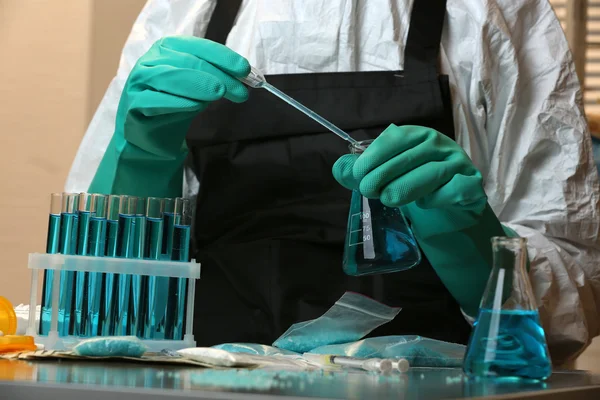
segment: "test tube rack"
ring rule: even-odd
[[[172,350],[177,350],[196,346],[193,331],[193,322],[196,279],[200,279],[201,265],[194,260],[187,262],[164,261],[137,259],[37,253],[29,254],[28,268],[32,270],[31,276],[29,319],[26,334],[34,337],[35,342],[44,345],[45,350],[69,350],[81,341],[88,338],[82,338],[74,336],[59,336],[58,329],[58,317],[59,306],[52,307],[50,330],[47,336],[38,335],[39,327],[36,321],[36,313],[38,293],[38,284],[43,278],[43,270],[53,270],[52,300],[53,305],[58,305],[61,286],[60,271],[124,274],[143,276],[178,278],[188,278],[188,284],[185,332],[183,340],[142,340],[150,352],[159,352],[165,349]],[[40,314],[39,324],[42,318]]]

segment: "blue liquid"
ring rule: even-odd
[[[141,285],[139,304],[139,316],[137,334],[138,337],[144,339],[164,338],[164,311],[166,308],[166,303],[167,293],[157,293],[157,280],[163,279],[165,283],[165,288],[168,288],[168,278],[144,276],[140,277]],[[145,259],[160,260],[162,252],[163,226],[163,218],[146,218],[145,247]],[[157,298],[163,302],[162,306],[156,307]],[[164,310],[160,315],[156,315],[156,310]]]
[[[102,336],[112,335],[114,331],[114,326],[111,321],[116,319],[115,311],[116,305],[112,305],[117,302],[117,298],[118,294],[115,288],[115,274],[105,274],[103,296],[99,311],[101,324],[100,328]],[[117,249],[119,225],[117,220],[107,220],[105,254],[106,257],[117,257]]]
[[[74,279],[76,283],[75,288],[75,308],[74,315],[71,319],[71,324],[70,333],[79,336],[85,336],[86,312],[88,305],[88,290],[89,272],[74,272]],[[79,217],[78,232],[77,255],[87,255],[88,248],[89,230],[90,220],[92,213],[85,211],[79,211]]]
[[[66,336],[74,333],[74,321],[71,323],[71,318],[74,313],[75,304],[73,294],[75,287],[75,273],[72,271],[60,271],[61,276],[58,317],[58,330],[59,336]],[[67,255],[75,255],[77,252],[78,230],[78,225],[79,219],[78,214],[64,213],[61,216],[60,253]]]
[[[167,322],[167,306],[169,294],[177,291],[173,288],[170,292],[170,287],[176,284],[170,284],[172,278],[162,277],[156,277],[154,288],[155,297],[153,317],[154,321],[154,339],[163,339],[167,338],[166,328]],[[171,260],[171,255],[173,244],[173,234],[176,217],[174,213],[165,212],[163,215],[163,234],[161,248],[161,259],[166,260]],[[171,333],[168,335],[172,335],[172,328],[170,328]],[[171,321],[170,326],[174,325]]]
[[[146,217],[136,215],[134,218],[134,229],[133,247],[133,258],[143,258],[144,256],[145,239],[146,221]]]
[[[135,221],[136,217],[131,215],[119,215],[117,239],[117,256],[124,258],[134,258],[135,244]]]
[[[117,248],[118,226],[118,221],[112,220],[107,220],[106,237],[106,243],[105,256],[110,257],[117,257]]]
[[[114,326],[114,335],[130,335],[128,324],[130,316],[130,299],[133,291],[131,275],[127,274],[115,274],[114,283],[117,293],[117,301],[113,303],[116,322]],[[119,215],[119,228],[117,240],[117,251],[118,257],[127,258],[134,258],[135,244],[135,223],[136,217],[132,215]]]
[[[127,312],[127,319],[125,323],[125,331],[127,335],[135,335],[139,325],[142,325],[139,320],[140,318],[145,319],[145,314],[140,314],[143,310],[144,307],[141,305],[140,300],[142,296],[147,297],[145,291],[142,287],[142,285],[148,282],[142,282],[143,278],[148,278],[138,275],[133,275],[131,278],[131,286],[128,311]],[[143,215],[135,215],[134,220],[133,247],[133,253],[132,258],[138,258],[140,259],[144,257],[146,222],[146,217]]]
[[[106,274],[102,273],[86,273],[87,277],[85,295],[82,308],[82,319],[79,321],[82,328],[80,335],[86,337],[101,336],[103,322],[100,318],[102,307],[104,303],[104,290],[106,278]],[[89,229],[87,255],[90,256],[103,257],[105,249],[107,220],[103,218],[91,217],[89,224]]]
[[[463,369],[466,374],[471,377],[512,377],[530,379],[543,380],[551,375],[551,363],[543,329],[540,324],[538,311],[522,311],[516,310],[496,311],[481,309],[478,317],[468,346]]]
[[[420,262],[421,256],[416,241],[399,208],[387,207],[377,200],[366,200],[357,191],[353,191],[344,252],[344,270],[346,274],[356,276],[397,272],[412,268]]]
[[[185,314],[187,285],[187,278],[169,278],[168,294],[166,312],[167,310],[166,320],[165,339],[182,340],[184,334]],[[173,261],[189,262],[190,226],[174,225],[172,250],[171,255]]]
[[[80,211],[79,214],[78,235],[77,248],[77,255],[86,255],[87,253],[89,233],[89,227],[90,219],[92,216],[90,212],[86,212]]]
[[[41,307],[41,314],[39,328],[39,335],[47,335],[50,329],[50,323],[52,310],[51,305],[52,294],[53,270],[44,270],[44,274],[42,290]],[[59,252],[60,236],[60,227],[61,215],[50,214],[49,219],[47,240],[46,253],[51,254],[55,254]]]
[[[129,298],[132,290],[131,281],[131,275],[115,274],[106,274],[111,276],[107,276],[106,282],[107,310],[107,316],[105,320],[106,325],[103,330],[105,335],[126,335],[126,327],[129,308]],[[135,216],[131,215],[124,215],[120,214],[117,227],[117,234],[114,240],[116,242],[115,257],[133,258],[134,251],[135,223]],[[109,230],[114,229],[113,221],[109,221],[108,229],[109,227],[108,237],[112,240],[110,235],[114,233]]]
[[[176,217],[173,213],[169,213],[165,212],[163,215],[164,226],[163,229],[162,252],[164,259],[171,260],[171,253],[173,242],[173,231],[175,223]]]
[[[159,218],[151,218],[147,217],[146,220],[146,235],[145,254],[145,258],[155,260],[159,260],[161,256],[162,252],[163,234],[163,219]]]

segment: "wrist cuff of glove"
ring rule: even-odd
[[[478,216],[468,216],[476,221],[472,224],[467,226],[459,226],[447,227],[443,233],[436,232],[435,228],[439,223],[435,218],[437,214],[429,219],[424,215],[420,215],[421,220],[413,220],[413,232],[423,252],[446,287],[457,301],[467,315],[475,315],[491,270],[493,261],[492,252],[491,238],[495,236],[501,236],[505,234],[499,221],[490,206],[486,205],[483,213]],[[425,237],[421,236],[424,230],[430,235]],[[448,223],[448,218],[442,223]]]
[[[406,217],[410,220],[414,235],[421,239],[426,239],[441,235],[447,234],[464,230],[477,225],[481,219],[493,212],[487,203],[483,206],[481,212],[457,208],[437,209],[422,209],[413,202],[401,208]]]

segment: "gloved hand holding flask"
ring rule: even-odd
[[[333,168],[333,174],[336,180],[346,188],[359,190],[364,197],[378,199],[385,205],[391,207],[400,207],[411,223],[413,232],[422,250],[445,285],[467,314],[475,316],[492,264],[491,236],[515,235],[511,231],[503,227],[487,203],[487,197],[483,188],[482,176],[463,149],[454,141],[433,129],[417,126],[396,126],[392,124],[360,155],[348,154],[338,159]]]

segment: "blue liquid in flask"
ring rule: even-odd
[[[368,199],[363,197],[358,191],[353,191],[345,243],[343,268],[346,274],[356,276],[397,272],[409,269],[420,263],[421,255],[417,243],[400,209],[383,205],[379,200]]]
[[[512,377],[539,380],[543,380],[550,376],[552,371],[550,357],[546,343],[544,331],[540,322],[538,310],[499,310],[481,309],[474,327],[474,331],[470,340],[464,363],[464,371],[468,376],[491,377]]]
[[[471,378],[518,379],[542,381],[552,374],[551,362],[543,328],[541,324],[534,294],[526,271],[527,253],[527,238],[493,237],[491,241],[493,252],[493,266],[480,304],[478,317],[475,323],[467,349],[463,367],[465,374]]]

